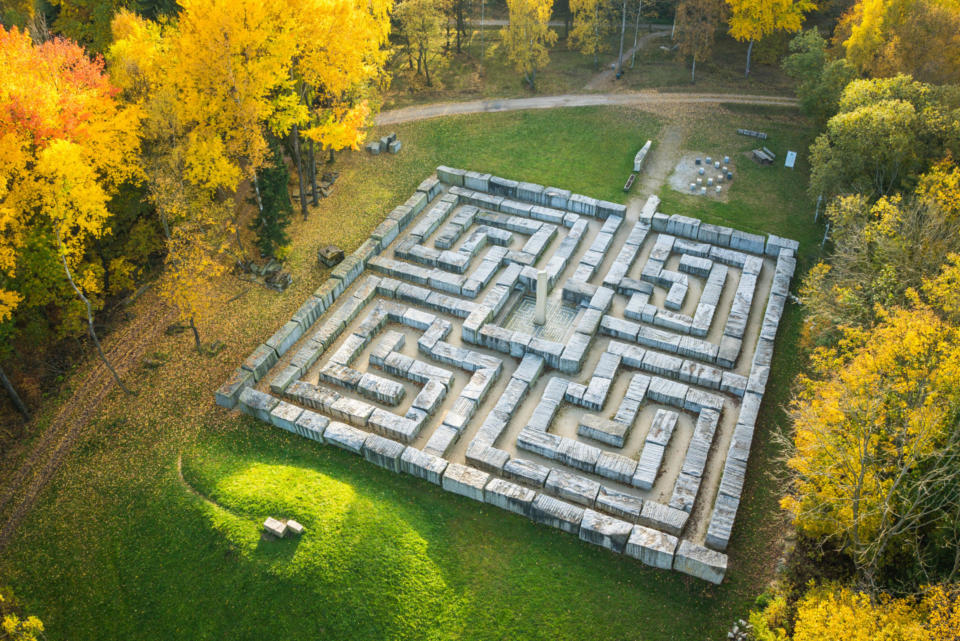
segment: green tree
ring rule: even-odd
[[[273,155],[272,164],[263,168],[260,173],[261,194],[263,208],[249,227],[256,233],[256,244],[262,256],[269,257],[277,257],[279,251],[283,250],[290,241],[286,231],[292,217],[292,207],[288,190],[289,172],[283,157],[280,142],[275,138],[270,141],[270,147]]]
[[[906,75],[883,79],[856,80],[848,84],[841,97],[838,113],[828,121],[826,131],[817,137],[811,148],[812,169],[809,190],[812,197],[854,193],[862,194],[872,199],[891,194],[904,187],[909,188],[920,174],[946,155],[960,156],[960,122],[953,113],[960,103],[960,98],[954,89],[935,87],[914,81]]]
[[[839,100],[846,85],[856,78],[856,70],[843,58],[832,60],[828,52],[828,45],[817,29],[813,28],[797,34],[790,42],[789,48],[792,53],[783,60],[783,68],[786,73],[798,81],[796,91],[803,110],[822,126],[839,110]]]

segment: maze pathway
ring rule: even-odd
[[[775,338],[796,264],[797,242],[774,236],[760,236],[658,211],[659,199],[651,197],[636,216],[620,205],[554,188],[441,166],[405,203],[392,210],[364,244],[333,270],[330,277],[273,336],[257,347],[216,393],[217,402],[309,439],[340,447],[394,472],[416,476],[452,492],[514,512],[658,568],[673,569],[719,584],[727,570],[727,548],[739,505],[758,413],[770,371]],[[524,321],[540,270],[547,274],[551,311],[547,327],[526,332]]]

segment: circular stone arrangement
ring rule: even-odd
[[[726,201],[729,187],[735,176],[734,158],[726,154],[722,154],[714,156],[699,152],[691,152],[684,155],[678,162],[669,178],[669,184],[674,190],[695,195],[705,196]]]

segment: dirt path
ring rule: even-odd
[[[31,448],[15,469],[8,467],[23,451],[11,451],[2,467],[11,471],[4,481],[3,493],[0,497],[0,552],[9,543],[19,524],[35,502],[39,494],[59,468],[85,427],[99,410],[102,402],[116,385],[103,363],[98,361],[79,381],[70,399],[62,405],[41,436],[31,444]],[[137,365],[151,344],[176,317],[175,312],[156,301],[141,312],[137,318],[109,336],[104,342],[105,351],[120,376],[125,378]]]
[[[615,74],[616,59],[614,59],[611,64],[597,74],[585,85],[584,90],[589,91],[597,91],[613,89],[616,81]],[[637,45],[624,52],[623,58],[624,64],[632,56],[635,50],[640,50],[649,42],[655,39],[668,35],[670,30],[670,27],[664,27],[643,35],[638,38]]]
[[[640,190],[645,201],[647,195],[656,194],[669,176],[680,156],[684,133],[682,127],[672,121],[664,127],[654,145],[650,156],[647,160],[640,175]]]
[[[391,125],[453,115],[586,106],[645,106],[708,104],[740,104],[782,107],[797,107],[799,103],[795,97],[720,93],[662,93],[653,91],[597,94],[570,94],[529,98],[495,99],[430,104],[413,106],[381,112],[376,120],[378,125]]]

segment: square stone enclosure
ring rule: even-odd
[[[280,329],[257,348],[216,392],[216,402],[310,439],[342,448],[386,469],[419,477],[452,492],[514,512],[657,568],[678,570],[718,584],[727,570],[726,551],[739,504],[757,417],[771,367],[774,341],[796,264],[797,242],[771,235],[761,236],[658,211],[659,199],[651,197],[636,211],[561,189],[441,166],[347,258]],[[578,309],[563,343],[504,327],[512,308],[534,292],[539,269],[547,271],[551,301]]]

